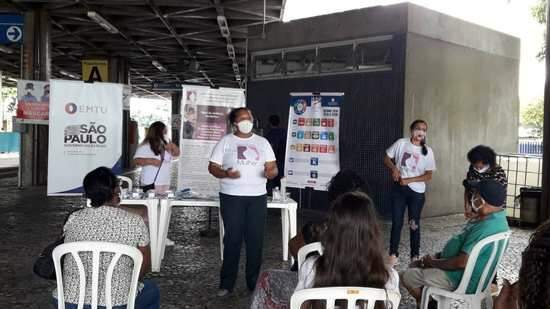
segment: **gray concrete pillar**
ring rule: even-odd
[[[22,65],[22,78],[32,80],[49,80],[51,73],[51,24],[48,12],[45,8],[38,6],[36,8],[25,13],[24,35]],[[45,185],[47,181],[48,147],[48,125],[25,125],[25,132],[21,136],[20,169],[21,167],[21,184],[24,186]]]
[[[108,65],[109,75],[109,82],[127,84],[129,84],[129,68],[128,59],[121,57],[111,57],[108,59],[109,67]]]
[[[180,115],[181,113],[181,102],[182,94],[181,90],[176,92],[172,92],[171,96],[172,114],[173,115]],[[172,125],[170,124],[166,124],[173,128],[172,129],[172,141],[179,146],[180,136],[180,128],[176,128]],[[181,125],[181,120],[180,122],[180,127]]]
[[[108,63],[109,63],[108,68],[109,74],[108,81],[114,83],[129,84],[129,68],[128,59],[121,57],[110,57]],[[131,153],[130,149],[128,133],[128,129],[130,118],[130,110],[124,110],[122,120],[123,125],[122,146],[122,167],[126,169],[130,168],[131,164]]]

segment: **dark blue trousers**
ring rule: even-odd
[[[404,221],[404,214],[406,209],[408,210],[408,214],[410,234],[411,257],[419,256],[420,244],[420,224],[421,212],[425,202],[425,194],[415,192],[407,186],[402,186],[398,184],[395,184],[392,193],[392,224],[390,244],[390,255],[394,255],[399,256],[399,247],[402,229]]]
[[[267,209],[267,202],[266,195],[258,196],[240,196],[228,195],[220,193],[220,208],[225,231],[224,240],[224,258],[220,275],[220,288],[232,291],[236,281],[238,272],[241,246],[244,239],[246,247],[246,280],[248,289],[252,291],[255,287],[262,263],[262,256],[264,231]]]

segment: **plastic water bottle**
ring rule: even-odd
[[[272,197],[273,201],[279,201],[281,198],[281,193],[278,187],[275,187],[272,192]]]
[[[284,177],[280,179],[281,184],[281,188],[280,192],[282,201],[285,202],[286,202],[287,198],[286,187],[286,178]]]

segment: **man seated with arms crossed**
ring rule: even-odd
[[[504,186],[495,180],[482,180],[473,182],[464,181],[464,186],[468,189],[474,189],[475,194],[471,197],[470,205],[473,215],[460,233],[452,237],[446,244],[442,252],[433,256],[427,255],[410,265],[411,268],[401,274],[403,285],[416,300],[419,306],[422,295],[422,287],[431,286],[451,291],[457,288],[462,278],[464,270],[467,264],[469,255],[476,244],[487,237],[510,230],[503,207],[506,197],[506,190]],[[467,293],[475,293],[484,267],[489,260],[492,248],[488,246],[481,251],[467,289]]]

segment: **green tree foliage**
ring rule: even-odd
[[[522,115],[522,124],[528,126],[535,128],[539,136],[542,134],[542,131],[544,119],[544,103],[543,99],[540,99],[533,103],[532,103],[523,110]]]
[[[531,12],[536,21],[541,24],[546,26],[546,16],[547,0],[538,0],[537,4],[531,8]],[[546,52],[545,48],[546,36],[546,29],[545,27],[544,34],[544,40],[541,49],[537,55],[537,57],[540,61],[544,60]]]

